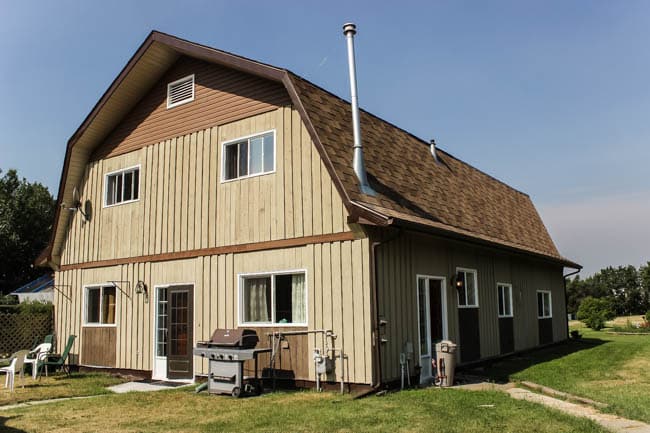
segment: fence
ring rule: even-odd
[[[53,316],[52,312],[24,312],[8,313],[0,312],[0,357],[2,357],[22,349],[30,349],[35,342],[42,342],[46,335],[53,333]]]

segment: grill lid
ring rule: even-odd
[[[198,345],[212,347],[225,347],[247,349],[253,348],[258,344],[259,339],[255,330],[251,329],[216,329],[213,333],[211,339],[205,342],[198,342]]]

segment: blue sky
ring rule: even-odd
[[[351,20],[358,24],[357,51],[360,106],[424,138],[434,137],[443,149],[531,195],[562,253],[583,264],[587,275],[606,265],[640,264],[650,260],[650,193],[650,51],[650,1],[496,1],[492,2],[436,1],[419,2],[199,1],[113,1],[109,2],[0,0],[0,82],[5,85],[0,100],[0,169],[17,168],[22,176],[44,183],[56,195],[66,142],[150,31],[154,29],[287,68],[348,99],[349,92],[342,24]]]

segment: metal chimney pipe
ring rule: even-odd
[[[357,90],[356,69],[354,47],[354,36],[356,33],[356,25],[352,23],[346,23],[343,27],[343,32],[347,40],[347,44],[349,71],[349,75],[351,92],[351,104],[354,142],[353,167],[355,173],[359,181],[361,190],[364,194],[375,195],[375,191],[371,188],[368,182],[364,161],[360,127],[360,119]]]
[[[436,162],[440,162],[439,161],[437,153],[436,144],[434,139],[431,139],[430,142],[430,150],[433,157]]]

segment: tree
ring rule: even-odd
[[[606,321],[613,319],[616,315],[611,305],[610,301],[604,298],[598,298],[588,297],[583,299],[578,310],[577,318],[583,322],[589,327],[596,331],[602,329]]]
[[[42,270],[34,269],[33,262],[48,242],[54,216],[55,202],[53,198],[46,187],[39,183],[31,183],[24,179],[19,179],[17,171],[12,169],[8,171],[0,179],[0,293],[7,293],[44,273]]]

